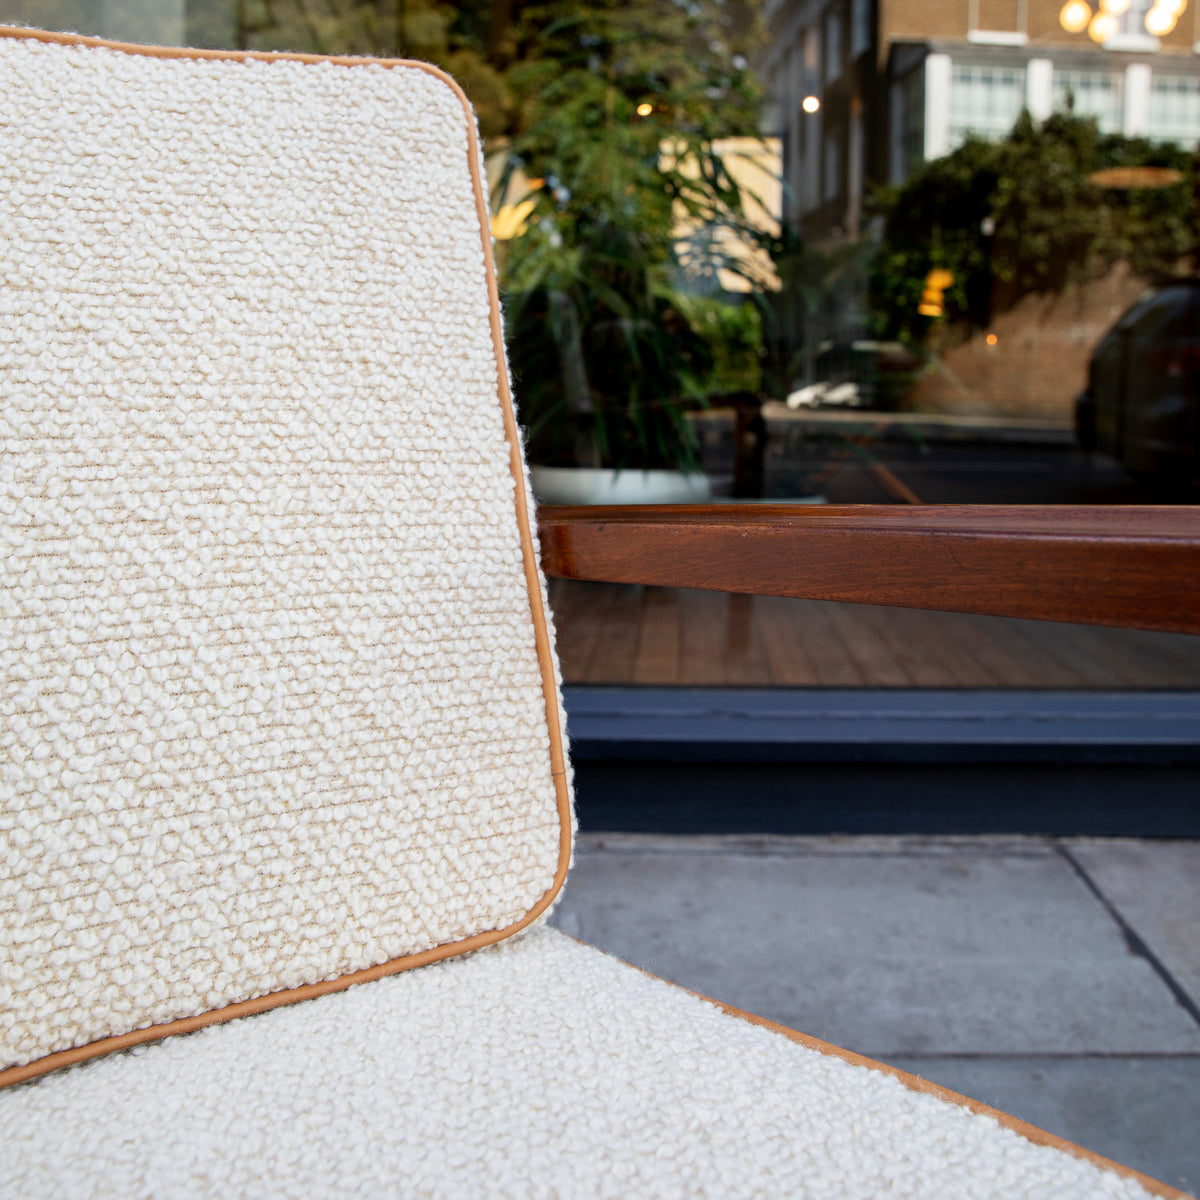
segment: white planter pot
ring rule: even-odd
[[[704,474],[659,469],[647,470],[626,469],[619,471],[607,468],[530,466],[532,489],[539,503],[557,505],[602,505],[702,503],[712,498],[711,480]]]

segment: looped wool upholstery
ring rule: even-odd
[[[889,1076],[788,1041],[573,941],[554,929],[542,928],[487,949],[371,984],[62,1071],[0,1095],[0,1198],[144,1196],[226,1199],[257,1196],[507,1198],[781,1200],[1147,1200],[1139,1183],[1052,1148],[1033,1144],[992,1119],[906,1088]]]
[[[125,1032],[351,973],[515,925],[548,896],[559,868],[562,839],[544,682],[553,665],[539,659],[526,566],[530,530],[521,523],[493,328],[468,110],[449,82],[424,67],[149,57],[93,47],[0,37],[0,440],[0,747],[0,1069]]]

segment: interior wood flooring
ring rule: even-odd
[[[567,684],[625,684],[725,686],[1121,689],[1200,689],[1200,637],[863,605],[554,579],[549,589],[564,680]]]

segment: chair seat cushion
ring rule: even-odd
[[[542,926],[508,942],[422,969],[85,1063],[0,1092],[0,1196],[93,1196],[572,1196],[1005,1197],[1143,1197],[1139,1183],[1057,1149],[1035,1145],[994,1120],[908,1088],[894,1078],[797,1044]]]

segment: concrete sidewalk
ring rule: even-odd
[[[1200,1191],[1200,842],[1013,837],[849,838],[589,834],[580,837],[576,864],[553,922],[565,931],[676,983],[939,1082],[1181,1188]]]

